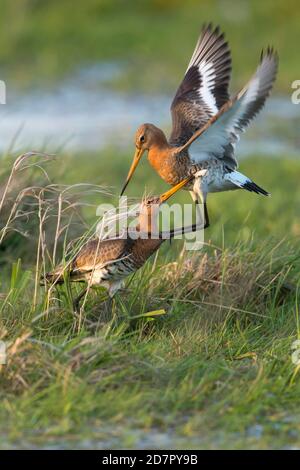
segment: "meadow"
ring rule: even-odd
[[[35,198],[29,190],[21,201],[22,230],[27,236],[8,230],[1,243],[1,340],[7,342],[7,366],[1,366],[1,446],[79,448],[151,447],[212,448],[277,448],[299,446],[299,367],[292,363],[292,344],[299,336],[298,288],[299,270],[299,162],[288,158],[283,161],[254,157],[242,162],[242,171],[255,176],[257,181],[272,192],[271,198],[263,198],[242,191],[210,196],[211,227],[205,232],[205,247],[198,252],[183,251],[183,242],[179,240],[163,247],[158,256],[153,259],[127,283],[127,289],[116,296],[112,310],[108,309],[103,290],[91,291],[79,316],[72,312],[72,293],[70,285],[48,292],[38,284],[45,263],[50,268],[57,223],[59,196],[65,188],[79,183],[90,183],[71,194],[65,207],[76,206],[76,217],[71,223],[67,214],[69,233],[58,236],[56,260],[63,258],[69,240],[86,232],[95,222],[95,207],[101,201],[112,201],[118,189],[111,186],[124,177],[131,156],[129,151],[117,157],[111,148],[101,156],[62,155],[43,164],[43,157],[38,157],[33,167],[31,157],[15,171],[2,208],[1,226],[3,235],[3,216],[8,217],[21,189],[27,186],[39,188],[55,184],[58,194]],[[142,180],[146,177],[147,189],[161,191],[164,186],[145,162],[129,192],[140,195],[143,189]],[[12,159],[6,157],[7,170],[1,181],[7,180]],[[53,212],[48,222],[42,214],[47,213],[49,202]],[[190,196],[182,192],[175,199],[183,202]],[[49,236],[41,234],[41,221]],[[47,170],[48,180],[37,164]],[[30,208],[31,217],[23,216]],[[9,225],[19,224],[18,217]],[[100,185],[91,190],[90,184]],[[121,163],[116,167],[115,158]]]
[[[92,152],[53,148],[55,155],[34,155],[27,154],[32,148],[21,148],[25,155],[19,157],[12,142],[0,157],[0,345],[6,345],[6,364],[0,364],[0,448],[88,448],[275,449],[300,447],[300,366],[292,360],[294,340],[300,339],[299,296],[300,252],[300,163],[295,154],[283,153],[270,158],[267,152],[253,153],[240,161],[240,169],[272,194],[268,199],[242,191],[211,195],[208,201],[211,225],[206,231],[204,248],[196,252],[185,251],[183,240],[165,243],[159,253],[127,281],[125,290],[118,293],[111,308],[102,289],[91,290],[79,314],[74,314],[72,300],[80,288],[67,283],[57,288],[40,285],[40,276],[72,254],[85,237],[92,234],[97,222],[96,209],[100,203],[116,203],[134,151],[133,145],[120,147],[117,134],[108,147]],[[67,0],[21,0],[17,2],[3,0],[0,21],[0,59],[1,77],[8,85],[8,104],[15,91],[25,96],[33,90],[47,90],[93,65],[118,64],[122,71],[100,85],[133,97],[135,92],[155,97],[170,94],[177,87],[203,21],[220,23],[232,47],[233,63],[233,90],[245,84],[256,65],[262,47],[272,43],[279,52],[280,67],[274,95],[289,96],[292,80],[298,79],[299,6],[296,0],[239,1],[157,0],[125,1],[89,0],[84,3]],[[145,193],[160,194],[166,187],[144,160],[140,165],[126,193],[136,201]],[[276,117],[274,139],[288,139],[297,147],[299,118],[292,120]],[[171,202],[190,202],[190,195],[181,190]],[[264,133],[264,126],[249,133],[253,141]]]

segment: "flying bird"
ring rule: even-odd
[[[169,184],[174,186],[193,173],[196,177],[184,188],[189,190],[196,204],[201,202],[204,207],[205,227],[209,226],[209,219],[206,201],[208,193],[232,190],[240,188],[266,196],[270,194],[237,170],[238,164],[235,155],[235,145],[240,135],[262,108],[275,80],[278,66],[278,55],[271,47],[262,52],[260,62],[253,76],[242,90],[232,98],[229,97],[228,88],[231,71],[231,59],[229,47],[218,27],[204,26],[182,82],[179,87],[171,105],[173,127],[169,140],[162,130],[152,124],[147,123],[140,126],[136,133],[135,140],[136,152],[121,194],[124,192],[144,152],[148,151],[148,160],[157,173]]]

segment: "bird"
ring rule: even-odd
[[[152,254],[157,251],[165,240],[184,233],[189,233],[198,229],[195,224],[188,227],[183,227],[164,232],[158,230],[157,218],[160,205],[165,202],[182,187],[189,182],[190,178],[186,178],[178,185],[170,189],[160,196],[156,196],[144,199],[140,205],[140,208],[137,225],[134,230],[135,236],[130,233],[132,229],[128,228],[125,235],[114,238],[103,239],[95,238],[89,241],[82,247],[77,255],[67,267],[62,265],[45,275],[41,281],[54,284],[63,284],[68,277],[71,282],[86,282],[88,285],[75,300],[73,306],[75,311],[78,311],[79,303],[89,287],[101,285],[106,288],[111,299],[122,286],[124,279],[141,268]]]
[[[278,53],[270,47],[262,51],[260,61],[255,73],[243,89],[233,97],[229,97],[228,88],[231,72],[231,58],[229,46],[219,28],[208,25],[204,26],[185,74],[171,105],[172,129],[169,140],[161,129],[150,123],[142,124],[138,129],[135,136],[136,151],[124,186],[121,192],[123,194],[143,154],[147,151],[150,164],[165,182],[173,186],[189,175],[194,174],[195,178],[184,188],[189,190],[196,205],[203,204],[205,221],[204,227],[209,227],[209,218],[207,206],[208,193],[232,190],[241,188],[267,197],[270,193],[256,184],[252,179],[237,171],[238,163],[235,154],[235,147],[240,135],[262,108],[271,91],[278,68]]]

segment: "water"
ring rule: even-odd
[[[88,67],[49,90],[33,90],[22,95],[13,90],[7,89],[7,105],[0,105],[0,151],[7,151],[13,142],[13,150],[37,150],[58,151],[61,147],[73,151],[97,151],[108,145],[119,147],[132,145],[135,130],[142,122],[152,122],[169,132],[170,120],[169,107],[173,96],[159,95],[152,96],[114,91],[106,86],[110,79],[122,73],[122,65],[108,63]],[[269,99],[265,108],[242,138],[238,146],[238,155],[261,154],[281,157],[298,155],[299,138],[297,133],[300,123],[300,105],[292,104],[290,98],[284,96]]]

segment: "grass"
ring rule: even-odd
[[[115,79],[115,86],[124,90],[163,91],[176,90],[191,54],[202,22],[212,21],[220,24],[232,46],[234,69],[233,79],[235,87],[244,85],[257,63],[261,49],[271,43],[280,53],[280,71],[277,81],[277,90],[290,93],[292,81],[298,79],[298,53],[297,48],[300,11],[298,0],[267,0],[263,2],[259,0],[234,2],[230,0],[190,0],[183,2],[179,0],[141,0],[134,2],[127,0],[88,0],[84,4],[67,0],[46,0],[39,2],[32,0],[21,0],[17,2],[2,0],[0,24],[0,55],[1,77],[9,86],[28,87],[46,85],[52,86],[53,81],[74,73],[78,68],[98,61],[119,62],[125,65],[122,76]]]
[[[51,265],[58,213],[68,225],[69,213],[57,210],[61,189],[81,181],[101,185],[98,193],[85,187],[64,199],[66,209],[76,207],[77,218],[70,233],[64,232],[57,239],[57,259],[63,256],[69,240],[82,234],[95,220],[95,204],[115,199],[104,189],[118,180],[120,187],[126,173],[131,154],[116,155],[113,149],[107,149],[102,156],[61,156],[61,162],[47,163],[50,184],[39,168],[43,163],[39,157],[34,166],[14,175],[19,183],[8,194],[8,206],[15,193],[28,186],[57,188],[54,195],[40,197],[39,204],[31,204],[31,192],[23,211],[30,207],[36,218],[31,226],[28,240],[19,234],[12,244],[7,234],[4,240],[6,256],[2,260],[0,296],[0,339],[7,344],[7,366],[0,366],[0,413],[2,446],[131,448],[137,447],[210,448],[269,448],[300,447],[299,408],[299,369],[291,360],[292,342],[299,337],[298,288],[299,270],[299,162],[291,159],[277,161],[258,156],[241,162],[241,169],[273,194],[271,198],[261,198],[245,192],[211,195],[209,202],[212,226],[205,233],[206,247],[198,253],[182,252],[182,241],[175,241],[172,247],[165,244],[157,257],[149,262],[128,282],[126,292],[117,296],[111,312],[105,302],[100,304],[101,291],[91,293],[80,316],[73,316],[69,286],[64,286],[48,295],[42,287],[37,286],[36,268],[41,271],[44,263]],[[127,192],[140,197],[145,180],[149,189],[159,191],[165,188],[145,162]],[[37,247],[41,238],[38,210],[41,206],[44,214],[51,206],[50,233],[37,260]],[[9,212],[8,208],[1,215],[1,228]],[[189,196],[183,193],[177,199],[183,203]],[[3,186],[9,175],[8,169],[2,177]],[[164,309],[162,314],[149,313]],[[13,162],[5,161],[6,168]]]
[[[67,285],[48,291],[38,283],[40,275],[74,250],[71,240],[78,242],[96,222],[96,206],[103,202],[114,202],[126,175],[132,152],[111,147],[99,154],[60,155],[53,157],[26,154],[18,159],[7,155],[0,161],[0,339],[6,347],[7,365],[0,365],[0,447],[119,448],[275,448],[300,447],[299,407],[300,403],[299,367],[292,362],[292,344],[300,335],[299,305],[300,163],[287,156],[279,161],[256,154],[241,163],[241,170],[273,194],[270,199],[243,192],[212,195],[208,200],[211,226],[205,233],[205,248],[195,253],[183,251],[183,241],[166,242],[159,253],[128,281],[126,291],[117,295],[112,309],[102,301],[106,294],[100,289],[90,293],[80,315],[73,315],[72,300],[78,289]],[[253,2],[154,0],[129,1],[89,0],[83,3],[66,0],[21,0],[17,3],[3,0],[0,21],[0,66],[8,89],[50,86],[94,63],[116,63],[122,66],[121,74],[111,78],[106,85],[120,90],[165,93],[176,89],[194,47],[200,26],[207,20],[220,24],[232,47],[234,88],[243,85],[256,65],[262,47],[272,43],[279,52],[280,68],[275,90],[289,94],[292,80],[299,79],[297,47],[300,11],[297,0]],[[140,198],[145,189],[154,193],[162,192],[167,187],[143,161],[127,191],[128,196]],[[190,202],[189,195],[182,191],[173,201]]]

